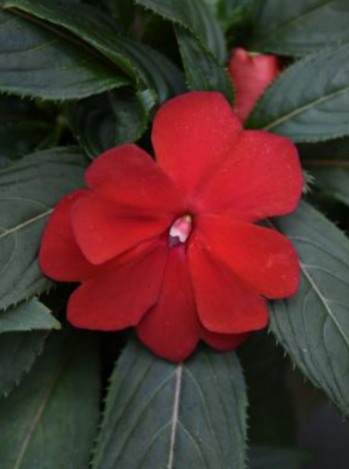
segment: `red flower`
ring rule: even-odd
[[[239,118],[244,122],[260,97],[265,90],[277,76],[280,72],[281,66],[279,58],[273,55],[255,54],[250,54],[245,50],[241,48],[237,48],[233,51],[229,65],[229,72],[236,92],[235,101],[235,111]]]
[[[95,160],[85,173],[88,189],[74,192],[59,203],[51,217],[44,235],[40,255],[41,269],[50,277],[59,281],[77,281],[82,283],[69,299],[68,320],[77,327],[110,331],[135,326],[139,337],[155,353],[170,360],[179,361],[191,355],[200,338],[218,350],[233,349],[242,343],[248,332],[266,327],[268,316],[265,298],[283,298],[296,293],[299,280],[299,262],[291,243],[278,232],[252,224],[266,217],[291,213],[298,204],[303,184],[297,150],[288,139],[261,131],[244,131],[226,100],[218,93],[192,92],[166,102],[156,116],[151,136],[158,164],[136,145],[125,145],[108,151]]]

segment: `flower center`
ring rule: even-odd
[[[185,243],[187,240],[192,230],[192,216],[188,214],[181,217],[177,218],[171,227],[169,233],[169,243],[171,247],[176,245],[179,243]]]

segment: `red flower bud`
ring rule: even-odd
[[[241,48],[237,48],[233,51],[229,65],[229,71],[235,91],[235,112],[243,123],[245,121],[258,100],[264,91],[272,82],[280,72],[281,66],[279,58],[272,55],[256,54],[252,54]]]

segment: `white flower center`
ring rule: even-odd
[[[183,217],[177,218],[170,229],[169,235],[170,237],[170,246],[173,246],[179,243],[185,243],[187,240],[192,230],[192,217],[189,215],[184,215]]]

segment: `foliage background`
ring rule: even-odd
[[[348,145],[349,123],[349,5],[345,0],[134,0],[0,0],[0,279],[0,465],[2,469],[85,469],[91,465],[93,469],[203,468],[210,469],[297,469],[308,457],[294,448],[294,423],[284,379],[288,360],[347,417],[349,413],[349,244],[345,231],[348,227],[349,181]],[[301,258],[301,289],[295,297],[270,304],[270,330],[255,335],[238,353],[219,355],[203,347],[186,363],[175,366],[156,358],[137,343],[131,333],[92,334],[70,329],[64,319],[65,303],[74,286],[54,285],[42,276],[36,258],[46,220],[59,199],[82,184],[83,171],[93,158],[112,146],[135,141],[149,150],[149,127],[155,111],[166,100],[187,90],[220,90],[233,104],[234,90],[226,71],[229,49],[238,46],[282,56],[287,67],[259,101],[246,126],[286,135],[298,144],[308,184],[305,200],[294,215],[271,222],[292,240]]]

